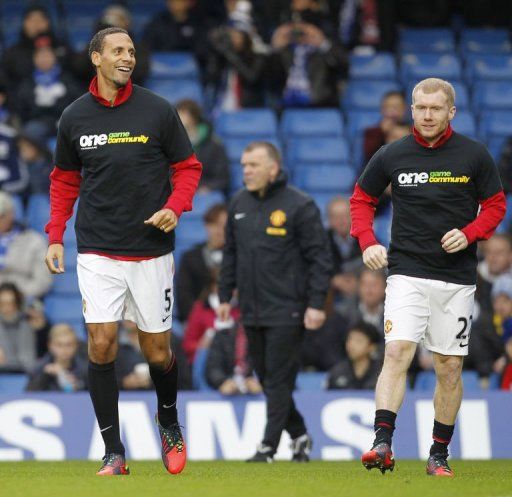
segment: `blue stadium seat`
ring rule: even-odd
[[[466,77],[469,82],[473,83],[480,80],[493,80],[497,81],[502,80],[512,80],[512,55],[498,54],[481,54],[479,55],[472,55],[466,62]]]
[[[475,112],[480,112],[484,110],[501,109],[512,109],[512,80],[510,81],[482,81],[476,82],[473,88],[473,93],[472,104]]]
[[[480,381],[477,371],[462,371],[462,377],[464,389],[465,392],[477,392],[481,391]]]
[[[462,74],[461,67],[461,63],[458,57],[453,54],[412,53],[401,56],[401,61],[400,72],[402,83],[407,84],[413,81],[417,82],[423,79],[431,77],[437,77],[451,81],[460,80]]]
[[[383,214],[379,216],[374,219],[374,229],[375,235],[377,239],[380,243],[386,247],[388,247],[390,242],[391,236],[391,220],[392,222],[391,211],[387,214]]]
[[[231,182],[230,189],[232,193],[233,193],[244,187],[243,178],[243,170],[241,166],[240,162],[231,162],[230,164]]]
[[[19,394],[23,392],[28,381],[27,375],[23,374],[18,374],[0,373],[0,395],[15,394]]]
[[[69,37],[70,43],[73,49],[78,52],[83,51],[88,45],[93,35],[92,30],[92,23],[91,26],[87,26],[81,27],[75,26],[74,28],[69,30]]]
[[[348,165],[334,164],[323,164],[319,165],[301,164],[300,163],[295,165],[293,173],[293,183],[298,187],[308,192],[343,193],[348,193],[352,191],[356,178],[355,173],[352,167]]]
[[[467,85],[463,82],[457,81],[450,81],[453,86],[456,94],[456,101],[455,103],[458,110],[467,110],[470,108],[470,104],[469,93]],[[418,81],[412,81],[407,85],[406,96],[407,100],[410,105],[412,102],[412,92],[414,88]]]
[[[44,232],[44,227],[49,220],[50,208],[49,196],[45,194],[34,194],[29,198],[26,215],[27,223],[29,227],[42,233]]]
[[[185,213],[181,218],[177,228],[176,229],[176,235],[181,245],[191,246],[206,241],[207,235],[203,221],[201,217],[190,217]]]
[[[468,28],[470,29],[465,29],[461,32],[460,45],[463,52],[467,55],[475,53],[509,53],[512,49],[509,37],[509,31],[502,29]]]
[[[276,138],[277,134],[277,121],[274,113],[268,109],[245,109],[234,112],[222,112],[217,119],[215,128],[218,134],[224,137],[247,137],[251,139],[265,139],[272,140]]]
[[[487,143],[489,151],[493,157],[496,162],[500,159],[503,149],[503,147],[507,139],[507,136],[494,136],[489,139]]]
[[[341,102],[344,110],[379,110],[383,96],[390,91],[402,91],[401,86],[394,81],[350,81],[347,86],[343,94]]]
[[[146,87],[169,101],[170,103],[175,104],[181,100],[186,99],[191,99],[195,101],[200,105],[203,105],[204,101],[204,97],[202,88],[198,80],[194,79],[155,79],[149,78],[146,82]]]
[[[152,52],[150,64],[150,77],[154,79],[176,79],[180,78],[185,79],[199,79],[199,69],[195,58],[192,53],[186,52]]]
[[[349,78],[352,80],[395,80],[397,76],[397,65],[393,54],[380,52],[382,53],[371,55],[367,55],[351,54],[349,60]]]
[[[12,199],[14,208],[15,219],[17,222],[24,223],[25,219],[25,211],[22,199],[19,195],[12,195]]]
[[[365,129],[369,127],[376,126],[380,121],[382,117],[379,111],[348,111],[347,114],[347,127],[348,135],[351,140],[357,135],[363,133]]]
[[[422,371],[417,374],[415,382],[414,390],[423,392],[430,391],[434,391],[436,384],[436,374],[432,371]]]
[[[445,28],[424,28],[422,29],[406,28],[399,31],[399,50],[401,53],[412,52],[429,52],[442,53],[453,52],[455,49],[455,38],[452,30]]]
[[[479,131],[479,135],[482,140],[486,140],[492,137],[499,136],[503,137],[512,136],[512,121],[510,111],[493,110],[495,111],[487,111],[482,113],[480,120]]]
[[[223,143],[225,147],[229,160],[240,165],[240,160],[243,152],[247,145],[254,140],[248,136],[241,138],[235,138],[227,137],[223,139]],[[281,152],[281,145],[279,141],[274,137],[273,139],[267,140],[277,147]]]
[[[293,170],[293,164],[298,163],[309,163],[316,164],[341,162],[345,163],[350,162],[350,150],[349,145],[345,138],[331,138],[314,137],[310,138],[291,139],[287,142],[286,149],[286,161],[289,168]]]
[[[489,378],[489,390],[496,390],[500,389],[501,381],[501,377],[500,375],[496,373],[492,373]]]
[[[64,241],[65,250],[64,251],[64,262],[66,273],[69,269],[69,271],[76,271],[77,261],[77,256],[78,254],[76,244],[69,244]]]
[[[286,138],[290,138],[296,136],[321,136],[325,137],[330,136],[338,137],[343,135],[343,125],[341,113],[338,109],[286,109],[283,114],[280,128],[282,136]]]
[[[206,379],[206,366],[208,358],[208,354],[209,350],[205,348],[199,348],[195,355],[194,361],[192,365],[192,379],[194,388],[200,391],[212,391],[214,390],[208,383]]]
[[[211,191],[209,192],[199,192],[195,194],[193,201],[193,210],[190,212],[186,212],[184,215],[188,217],[201,217],[209,208],[215,204],[220,203],[225,203],[225,199],[223,194],[218,191]]]
[[[75,268],[67,267],[65,273],[57,275],[53,277],[53,285],[51,291],[51,295],[70,296],[80,296],[80,290],[79,290],[77,274]]]
[[[476,121],[474,116],[471,112],[467,111],[457,111],[455,117],[452,121],[452,126],[455,131],[459,133],[467,136],[473,138],[477,138],[477,132]]]
[[[434,391],[436,384],[436,377],[434,371],[422,371],[417,375],[414,389],[418,391]],[[481,389],[478,374],[474,371],[463,371],[462,378],[465,392],[479,392]]]
[[[46,313],[50,321],[54,323],[61,322],[75,322],[82,319],[82,298],[78,296],[49,295],[45,300],[45,307]]]
[[[327,383],[327,373],[323,372],[301,372],[297,374],[296,385],[296,389],[300,391],[321,391],[326,389]]]
[[[327,215],[327,207],[329,203],[333,198],[337,196],[337,194],[321,192],[310,192],[311,197],[312,197],[319,209],[321,213],[323,219],[326,219]]]

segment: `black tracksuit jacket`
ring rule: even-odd
[[[286,174],[282,171],[274,183],[270,184],[263,198],[244,189],[233,198],[230,204],[226,229],[226,239],[219,288],[220,302],[230,302],[234,288],[238,289],[243,324],[247,326],[277,326],[302,324],[305,307],[323,309],[332,270],[330,247],[318,208],[311,197],[293,187],[287,186]]]

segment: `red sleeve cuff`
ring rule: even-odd
[[[487,199],[480,201],[481,210],[476,219],[460,230],[465,234],[468,244],[481,240],[488,240],[494,233],[499,224],[504,218],[506,211],[506,198],[503,191],[501,191]]]
[[[81,179],[80,171],[76,170],[64,170],[55,166],[50,175],[50,219],[45,227],[45,231],[48,235],[50,245],[57,243],[63,244],[63,237],[67,220],[72,216],[74,204],[79,195]]]
[[[378,198],[372,196],[367,193],[356,183],[353,194],[350,200],[350,208],[352,224],[350,234],[355,238],[357,238],[362,252],[370,246],[375,245],[379,243],[376,238],[373,229],[373,223],[375,211],[375,207],[378,203]]]
[[[173,190],[166,202],[163,208],[171,209],[179,218],[183,212],[192,210],[192,203],[193,197],[197,189],[201,175],[202,166],[194,153],[188,159],[172,165],[172,172],[171,179]]]

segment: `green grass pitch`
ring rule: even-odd
[[[383,475],[377,470],[367,471],[357,462],[312,462],[308,464],[295,464],[287,462],[277,462],[273,464],[249,464],[241,462],[189,462],[183,473],[177,476],[168,475],[159,461],[143,462],[137,460],[130,465],[132,475],[123,477],[95,477],[98,463],[77,461],[61,462],[24,462],[0,463],[0,497],[7,497],[133,497],[159,496],[166,497],[362,497],[370,496],[405,497],[512,497],[512,460],[499,460],[495,461],[451,461],[456,475],[455,479],[435,478],[425,476],[423,461],[399,461],[394,472]]]

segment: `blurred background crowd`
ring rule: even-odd
[[[239,158],[244,147],[253,140],[267,140],[279,147],[290,181],[313,196],[325,219],[335,264],[328,304],[328,322],[318,331],[307,331],[297,389],[373,389],[381,366],[384,334],[383,313],[386,274],[365,269],[357,243],[350,236],[349,196],[361,169],[379,147],[411,133],[409,105],[412,86],[424,77],[437,76],[454,83],[458,113],[453,123],[454,130],[485,142],[499,166],[509,205],[512,193],[512,50],[510,39],[512,4],[505,0],[252,0],[126,0],[111,4],[98,0],[47,0],[43,3],[2,0],[0,10],[0,393],[27,390],[73,391],[86,389],[86,334],[76,276],[76,242],[71,218],[65,235],[66,273],[52,279],[43,262],[47,244],[43,231],[49,215],[49,178],[58,120],[64,108],[87,89],[94,72],[87,55],[88,41],[97,30],[114,25],[129,30],[135,42],[137,65],[132,78],[175,104],[204,170],[193,212],[182,215],[177,232],[173,341],[180,365],[180,389],[215,389],[226,395],[259,393],[261,388],[246,357],[247,342],[235,304],[230,324],[216,322],[217,287],[229,198],[243,185]],[[493,237],[479,246],[478,284],[469,356],[464,375],[466,389],[512,389],[512,240],[509,214]],[[148,368],[141,354],[133,322],[122,322],[117,373],[121,389],[136,390],[152,388]],[[420,347],[410,371],[410,388],[430,390],[435,384],[430,353]],[[381,243],[389,243],[391,214],[390,189],[380,200],[374,227]]]

